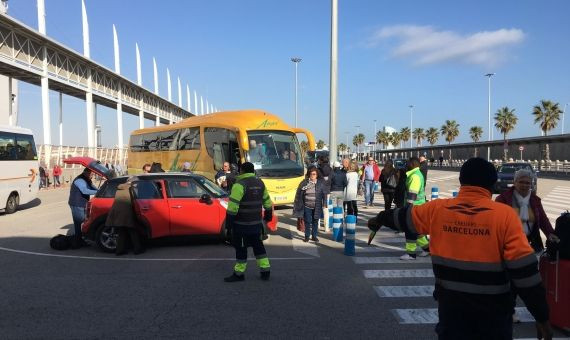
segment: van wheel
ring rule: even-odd
[[[9,197],[6,204],[5,212],[6,214],[10,214],[14,213],[17,209],[19,204],[19,197],[17,193],[11,193]]]
[[[117,243],[117,239],[118,235],[114,227],[106,226],[103,222],[97,229],[95,240],[97,245],[103,252],[110,253],[114,253],[116,249]]]

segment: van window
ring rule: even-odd
[[[18,160],[36,160],[38,159],[35,145],[34,140],[32,135],[19,134],[15,134],[16,138],[16,146],[17,156]]]
[[[5,160],[3,161],[15,160],[17,159],[15,141],[15,134],[11,133],[0,132],[0,161]]]

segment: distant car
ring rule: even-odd
[[[222,190],[210,180],[200,175],[188,173],[157,173],[155,174],[140,174],[132,178],[132,192],[135,212],[147,239],[152,239],[171,236],[194,235],[218,235],[223,242],[229,238],[225,225],[225,218],[228,201],[227,193]],[[106,252],[114,252],[116,247],[117,234],[113,227],[105,225],[108,212],[111,208],[118,185],[126,182],[129,177],[124,176],[107,180],[100,188],[97,193],[88,203],[86,207],[86,219],[82,225],[82,232],[86,238],[94,241],[100,249]],[[267,225],[268,231],[275,231],[277,227],[277,218],[275,213],[272,220]],[[93,165],[98,163],[89,163]],[[97,169],[87,166],[91,169]]]
[[[506,190],[514,185],[514,178],[515,172],[521,169],[525,169],[531,171],[531,189],[535,194],[537,190],[537,173],[532,167],[530,163],[518,162],[513,162],[509,163],[506,163],[500,166],[497,171],[498,178],[495,187],[495,192],[500,194]]]
[[[405,171],[406,167],[407,161],[404,159],[394,159],[393,161],[393,165],[395,169],[404,169]]]

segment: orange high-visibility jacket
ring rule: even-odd
[[[452,199],[438,199],[419,206],[410,205],[404,208],[394,210],[393,214],[385,214],[382,223],[400,230],[405,230],[430,236],[430,249],[436,284],[435,296],[448,294],[443,300],[472,305],[488,304],[489,312],[511,313],[512,301],[510,297],[511,286],[521,297],[537,321],[544,321],[548,319],[548,308],[537,265],[537,259],[526,238],[519,218],[511,207],[492,201],[490,192],[484,188],[472,186],[462,186],[457,197]]]

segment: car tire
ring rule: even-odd
[[[14,213],[17,209],[19,205],[19,197],[17,193],[11,193],[9,197],[8,198],[5,209],[5,213],[7,214],[11,214]]]
[[[99,249],[107,253],[113,253],[116,251],[117,239],[118,235],[112,226],[107,226],[103,223],[97,227],[95,237],[95,242]]]

